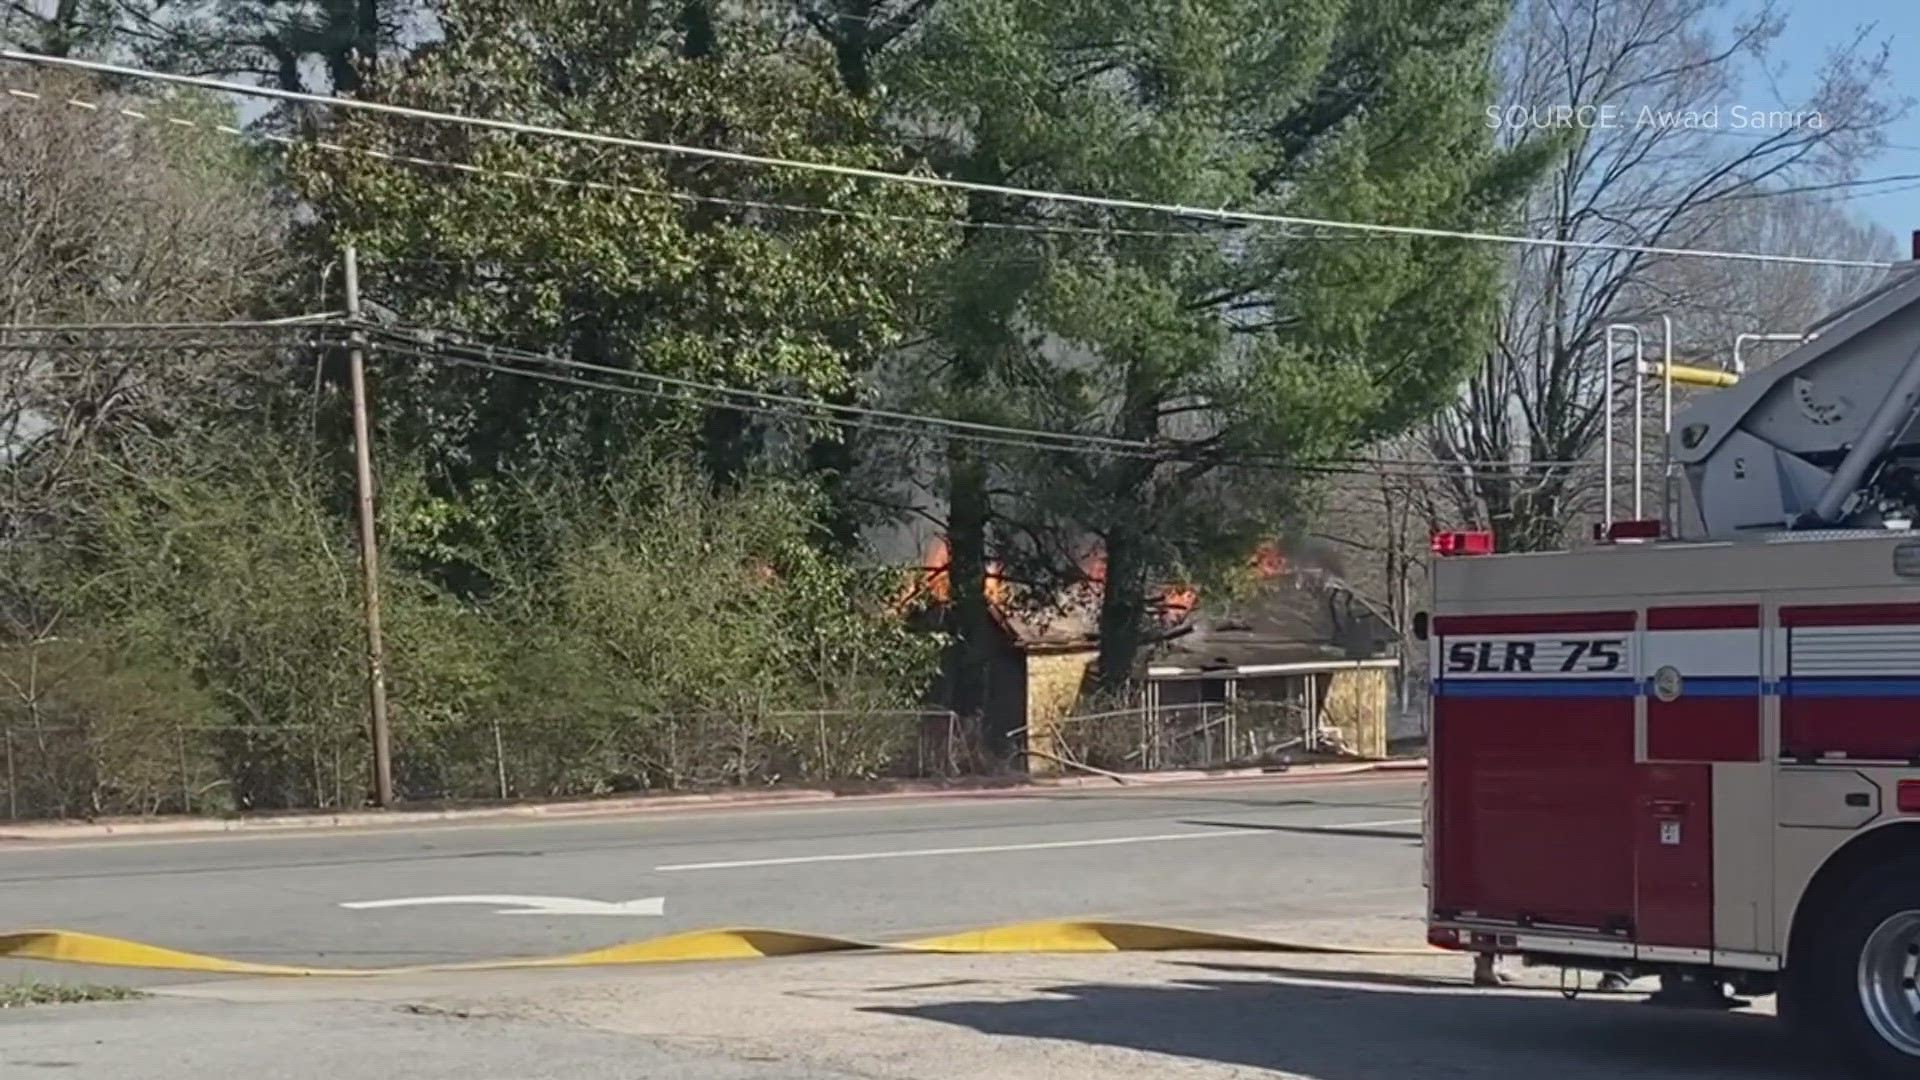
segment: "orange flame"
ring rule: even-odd
[[[1106,580],[1107,561],[1103,550],[1096,544],[1080,557],[1078,565],[1086,581],[1096,586],[1103,586]]]
[[[915,575],[917,580],[909,583],[900,601],[904,606],[923,592],[937,604],[947,603],[952,597],[950,548],[944,538],[935,538]],[[985,586],[986,599],[996,613],[1004,614],[1008,599],[1008,588],[1002,563],[991,560],[987,567]]]
[[[1198,590],[1189,585],[1181,584],[1168,587],[1161,595],[1159,604],[1167,621],[1176,621],[1190,614],[1198,604],[1199,595]]]
[[[1263,543],[1257,548],[1252,561],[1255,574],[1262,579],[1269,579],[1284,573],[1286,569],[1286,560],[1277,543],[1270,541]]]
[[[944,538],[937,537],[931,543],[925,556],[897,602],[903,608],[924,596],[937,605],[949,602],[952,596],[950,547]],[[1188,582],[1173,582],[1162,586],[1153,599],[1166,622],[1177,622],[1193,612],[1199,604],[1200,593],[1197,587]],[[1268,541],[1259,545],[1250,558],[1250,566],[1256,576],[1263,580],[1280,576],[1288,571],[1287,561],[1278,542]],[[1007,616],[1010,591],[1002,563],[996,560],[989,563],[985,588],[989,604],[995,615]],[[1078,559],[1079,569],[1096,597],[1106,582],[1107,559],[1096,542]]]

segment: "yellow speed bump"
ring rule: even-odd
[[[110,966],[260,975],[302,975],[315,973],[302,968],[248,963],[198,955],[146,944],[90,934],[55,930],[38,930],[0,935],[0,958],[31,960]]]
[[[761,929],[724,929],[693,931],[553,957],[506,958],[458,963],[365,969],[273,965],[216,957],[99,935],[61,930],[34,930],[0,935],[0,959],[35,960],[114,967],[160,969],[236,975],[316,977],[631,965],[708,960],[733,960],[836,952],[910,952],[956,954],[1057,953],[1144,951],[1246,951],[1359,955],[1426,956],[1442,954],[1434,948],[1386,948],[1283,941],[1148,924],[1096,921],[1042,921],[986,928],[902,942],[874,943],[826,936]]]
[[[892,944],[895,949],[963,954],[1069,952],[1174,951],[1247,951],[1357,955],[1432,955],[1440,951],[1429,948],[1384,948],[1285,941],[1158,925],[1102,921],[1055,921],[1051,920],[993,927]]]
[[[687,932],[659,938],[623,943],[590,951],[550,958],[516,962],[522,966],[603,966],[685,961],[761,958],[835,952],[880,950],[886,946],[827,936],[760,929],[721,929]],[[496,966],[495,962],[480,962],[483,967]]]
[[[158,969],[261,976],[363,976],[432,972],[630,965],[698,960],[744,959],[828,952],[878,950],[882,946],[822,936],[752,929],[694,931],[551,957],[521,957],[442,964],[378,968],[327,968],[264,964],[188,952],[127,940],[73,931],[39,930],[0,935],[0,959],[36,960],[115,967]]]

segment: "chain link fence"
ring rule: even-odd
[[[1019,750],[988,752],[978,723],[945,711],[812,710],[742,714],[699,713],[602,719],[559,726],[510,718],[395,726],[395,782],[403,799],[417,803],[585,799],[617,795],[791,784],[821,785],[1015,774],[1026,769],[1027,749],[1062,766],[1129,772],[1270,766],[1344,753],[1338,729],[1314,726],[1299,702],[1247,700],[1102,710],[1063,717],[1040,731],[1015,730]],[[27,723],[0,725],[0,810],[7,820],[357,808],[366,804],[371,754],[364,728],[315,725],[81,725]],[[1388,738],[1396,753],[1420,753],[1429,726],[1427,696],[1420,692],[1395,711]]]
[[[1052,749],[1042,751],[1060,757],[1065,764],[1119,772],[1228,768],[1284,763],[1295,756],[1342,752],[1335,729],[1314,729],[1305,706],[1285,700],[1193,703],[1149,708],[1141,706],[1064,717],[1050,725]]]
[[[1005,765],[980,750],[978,726],[945,711],[782,711],[755,715],[691,714],[620,719],[560,727],[509,720],[395,728],[396,783],[403,798],[415,803],[541,800],[793,783],[814,785],[981,775]],[[298,725],[144,725],[137,728],[26,723],[0,726],[0,810],[8,820],[279,810],[336,810],[366,805],[371,746],[364,730]]]

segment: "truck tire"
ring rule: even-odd
[[[1833,894],[1823,911],[1812,913],[1819,920],[1806,957],[1789,957],[1789,966],[1800,970],[1787,979],[1789,1023],[1810,1028],[1850,1057],[1863,1074],[1877,1078],[1912,1078],[1920,1075],[1920,851],[1863,870]]]
[[[1806,1005],[1808,993],[1804,986],[1805,980],[1805,967],[1797,965],[1782,972],[1776,992],[1776,1015],[1796,1043],[1806,1043],[1813,1037],[1810,1028],[1810,1019]]]

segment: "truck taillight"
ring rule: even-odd
[[[1480,531],[1438,531],[1431,535],[1431,549],[1434,554],[1442,557],[1483,555],[1492,554],[1494,547],[1492,532]]]
[[[1898,811],[1904,813],[1920,813],[1920,781],[1912,780],[1903,780],[1898,783],[1896,793],[1896,803]]]

